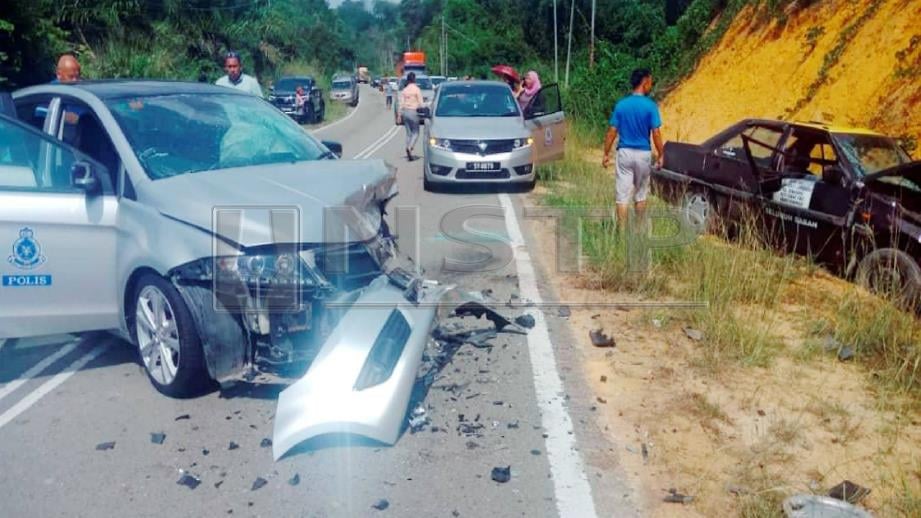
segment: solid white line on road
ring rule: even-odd
[[[56,362],[61,358],[71,352],[76,348],[78,341],[74,341],[63,346],[53,354],[45,358],[21,375],[21,376],[5,385],[0,391],[0,401],[22,385],[38,375],[51,365]]]
[[[572,420],[568,413],[563,398],[558,395],[565,392],[556,364],[553,348],[543,311],[531,308],[530,313],[535,319],[535,325],[527,335],[529,354],[533,370],[536,398],[541,411],[542,424],[547,436],[545,442],[556,498],[557,510],[560,516],[569,517],[591,518],[596,516],[590,485],[585,474],[582,458],[576,446]],[[522,297],[540,306],[542,301],[534,268],[521,231],[511,198],[506,193],[500,193],[499,199],[504,211],[507,231],[510,239]]]
[[[106,341],[98,345],[66,368],[44,383],[35,390],[27,395],[15,405],[9,409],[0,416],[0,429],[10,422],[64,382],[81,368],[104,352],[108,347],[110,342]]]
[[[362,105],[361,98],[363,97],[359,96],[359,100],[355,107],[353,108],[351,112],[341,119],[332,122],[317,129],[313,130],[313,133],[318,133],[342,123],[349,119],[357,113]]]
[[[366,148],[354,156],[353,159],[363,159],[368,158],[385,145],[394,137],[399,130],[399,126],[393,126],[377,140]]]

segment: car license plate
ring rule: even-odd
[[[466,171],[483,172],[491,172],[500,170],[500,162],[468,162],[466,165]]]

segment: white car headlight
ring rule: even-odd
[[[518,149],[524,147],[530,147],[533,143],[533,137],[528,137],[526,138],[521,138],[513,140],[513,148]]]
[[[451,150],[451,143],[449,139],[441,139],[434,137],[430,137],[429,142],[430,146],[440,149]]]

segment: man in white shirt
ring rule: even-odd
[[[240,55],[234,51],[230,51],[225,55],[224,68],[226,75],[218,79],[215,83],[216,85],[234,88],[247,92],[262,98],[263,93],[257,80],[253,77],[246,74],[242,73],[242,61]]]

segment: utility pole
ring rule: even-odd
[[[557,0],[553,0],[553,9],[554,31],[554,46],[555,68],[555,82],[559,84],[559,70],[558,47],[558,31],[557,8]]]
[[[569,76],[571,53],[572,44],[573,26],[574,9],[575,5],[575,0],[570,0],[571,6],[569,21],[569,28],[567,48],[567,54],[565,72],[565,87],[568,88],[569,84]]]
[[[441,32],[441,46],[440,44],[441,52],[440,60],[441,62],[441,73],[443,76],[447,76],[446,69],[447,49],[446,40],[445,17],[443,11],[442,15]]]
[[[596,7],[596,0],[592,0],[591,13],[591,33],[589,63],[590,61],[590,67],[593,67],[594,63],[595,39],[595,29]]]

